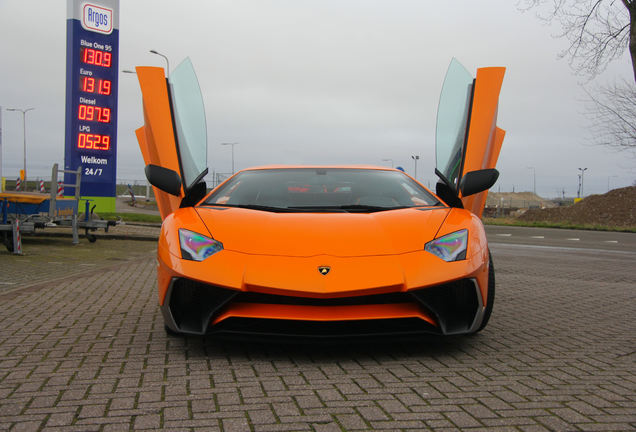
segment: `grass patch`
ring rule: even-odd
[[[625,232],[631,232],[636,233],[636,227],[626,227],[601,225],[579,224],[575,224],[568,222],[529,221],[522,221],[512,218],[483,218],[483,223],[486,225],[498,225],[509,226],[530,227],[547,228],[568,229],[583,230],[602,231]]]
[[[154,223],[161,223],[162,221],[160,216],[156,215],[137,213],[101,213],[100,211],[99,215],[102,219],[106,219],[115,220],[120,219],[126,222],[131,222]]]

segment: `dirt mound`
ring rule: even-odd
[[[592,195],[571,206],[545,209],[531,209],[518,217],[519,220],[531,222],[566,222],[578,225],[603,225],[615,227],[636,227],[636,186],[632,186],[613,190],[603,195]]]

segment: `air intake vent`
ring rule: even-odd
[[[470,279],[465,279],[454,282],[415,291],[412,292],[413,296],[419,300],[423,306],[433,314],[437,320],[444,334],[466,333],[471,327],[480,305],[477,295],[477,286],[474,280]]]
[[[170,294],[169,305],[172,316],[176,325],[180,331],[193,334],[205,334],[210,323],[211,318],[214,314],[218,310],[235,296],[237,292],[208,285],[185,279],[175,279],[172,284]]]

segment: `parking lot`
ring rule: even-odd
[[[0,253],[0,430],[22,431],[47,430],[109,431],[148,429],[229,431],[456,430],[566,431],[575,430],[627,431],[636,429],[636,259],[635,234],[570,232],[551,230],[492,229],[488,229],[497,275],[496,303],[489,326],[479,335],[462,337],[296,344],[166,336],[156,300],[155,242],[149,240],[157,230],[132,231],[89,243],[84,239],[75,247],[67,237],[24,237],[24,257]]]

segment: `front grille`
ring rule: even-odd
[[[290,296],[275,295],[251,292],[241,292],[232,300],[236,302],[268,304],[295,305],[310,306],[346,306],[378,304],[411,303],[413,299],[411,295],[404,292],[372,295],[352,296],[336,298],[317,298]]]
[[[339,338],[362,337],[398,335],[412,335],[428,333],[439,333],[434,326],[423,320],[416,318],[386,319],[350,321],[335,321],[323,322],[270,319],[238,318],[229,318],[216,325],[211,329],[211,333],[216,334],[256,335],[256,336],[302,338],[312,337],[321,338]]]

